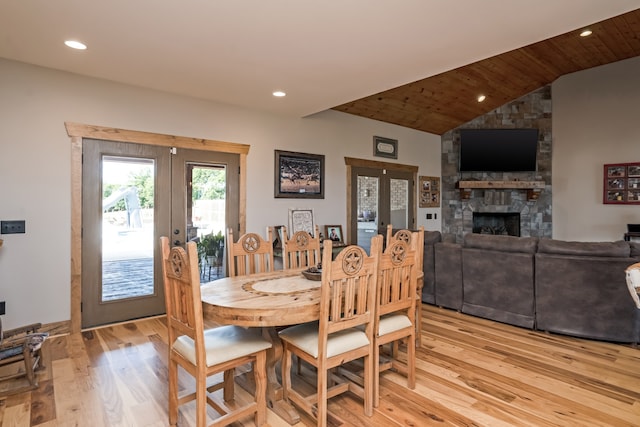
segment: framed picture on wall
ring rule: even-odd
[[[640,204],[640,162],[634,163],[605,164],[603,173],[604,177],[603,188],[603,204]]]
[[[419,176],[419,208],[434,207],[440,207],[440,177],[424,176]]]
[[[275,165],[274,198],[303,198],[324,199],[324,166],[325,156],[277,150],[275,150]]]

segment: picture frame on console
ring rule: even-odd
[[[331,240],[335,246],[344,244],[344,241],[342,227],[341,225],[324,225],[324,232],[325,240]]]

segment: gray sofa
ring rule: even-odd
[[[625,280],[624,268],[640,260],[640,244],[633,242],[567,242],[554,239],[466,234],[462,244],[444,242],[434,243],[435,305],[456,309],[469,314],[523,327],[606,341],[640,343],[640,313],[629,296]]]
[[[631,245],[625,241],[584,243],[541,239],[535,256],[536,308],[537,329],[575,336],[594,339],[621,342],[640,342],[640,313],[630,296],[626,286],[625,269],[636,261],[631,254]]]
[[[479,234],[467,234],[464,238],[462,253],[463,300],[462,311],[466,313],[524,327],[533,328],[535,323],[534,298],[534,258],[538,242],[536,238],[515,238],[500,235],[490,236]]]

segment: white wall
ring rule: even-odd
[[[640,205],[619,205],[603,204],[603,165],[609,163],[640,162],[640,57],[564,76],[552,84],[553,116],[553,209],[553,237],[558,239],[582,241],[602,241],[621,240],[627,223],[640,223]]]
[[[68,320],[70,309],[70,142],[64,127],[65,121],[143,131],[240,143],[252,145],[248,156],[247,229],[263,232],[267,225],[286,224],[289,207],[313,208],[318,224],[346,224],[346,185],[344,156],[387,161],[373,157],[372,136],[377,135],[399,140],[399,163],[419,166],[419,174],[440,176],[440,137],[430,134],[328,110],[307,118],[282,117],[104,81],[0,59],[0,220],[26,219],[26,234],[2,235],[4,244],[0,251],[0,299],[7,302],[7,313],[2,320],[8,328],[35,321],[46,323]],[[326,155],[325,200],[273,199],[274,148]],[[418,209],[419,224],[430,230],[440,230],[440,221],[425,221],[426,211],[440,213],[440,209]]]

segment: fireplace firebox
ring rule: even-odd
[[[472,233],[503,235],[520,236],[520,214],[516,212],[474,212],[472,220],[473,224]]]

